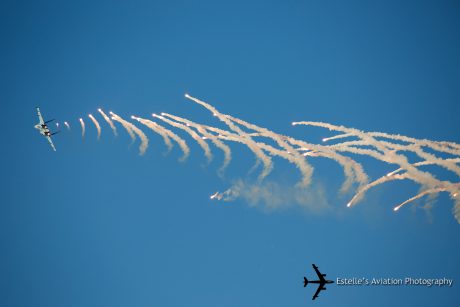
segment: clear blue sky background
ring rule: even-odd
[[[406,208],[394,215],[391,207],[415,194],[419,188],[407,182],[378,187],[358,206],[350,210],[342,209],[349,198],[337,196],[337,188],[343,179],[340,167],[329,161],[315,161],[315,180],[327,189],[328,200],[336,212],[314,214],[295,207],[271,213],[248,205],[243,199],[227,204],[211,202],[207,196],[230,186],[232,181],[246,176],[255,159],[245,147],[232,145],[234,159],[224,179],[215,175],[223,156],[215,149],[215,161],[207,167],[200,148],[189,139],[193,153],[187,163],[178,163],[178,147],[167,157],[160,138],[150,133],[151,145],[146,155],[140,158],[123,130],[115,139],[104,122],[102,139],[97,143],[95,130],[87,119],[87,139],[82,143],[77,119],[102,107],[127,117],[132,114],[147,117],[153,112],[168,112],[206,123],[216,123],[208,112],[184,99],[185,92],[211,102],[222,111],[285,134],[316,141],[331,135],[329,131],[289,125],[294,120],[325,121],[371,131],[382,131],[424,138],[460,142],[460,4],[456,1],[208,1],[2,1],[0,5],[2,130],[0,190],[0,306],[310,306],[315,287],[302,288],[302,276],[314,277],[310,263],[315,263],[330,277],[454,277],[454,288],[397,287],[338,287],[332,284],[314,304],[318,306],[435,306],[456,306],[460,305],[459,226],[451,214],[452,202],[443,194],[428,217],[423,210]],[[35,105],[40,105],[45,117],[70,121],[74,128],[55,137],[58,152],[53,152],[33,127],[36,122]],[[275,171],[268,180],[294,183],[300,177],[293,166],[275,159]],[[371,176],[381,175],[394,168],[363,159]]]

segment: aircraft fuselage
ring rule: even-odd
[[[327,284],[334,283],[333,281],[329,280],[322,281],[320,280],[314,280],[310,281],[309,279],[308,283],[321,284]]]
[[[39,133],[45,136],[50,136],[51,134],[50,130],[49,129],[46,124],[38,124],[34,126],[34,128],[39,130]]]

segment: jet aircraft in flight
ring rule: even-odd
[[[39,123],[34,126],[35,128],[39,130],[40,134],[41,134],[46,137],[51,146],[54,151],[56,151],[56,149],[51,138],[51,136],[56,134],[60,132],[61,131],[59,131],[52,133],[49,128],[47,124],[48,123],[54,121],[54,119],[46,121],[45,122],[41,114],[39,107],[38,107],[36,108],[39,120]]]

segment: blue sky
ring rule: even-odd
[[[343,177],[339,167],[329,161],[314,161],[316,183],[326,189],[333,212],[311,213],[292,205],[289,209],[272,212],[249,206],[243,199],[224,204],[209,201],[209,194],[228,188],[235,180],[255,177],[247,174],[255,159],[245,147],[232,144],[233,160],[223,180],[215,174],[223,158],[215,148],[215,161],[207,166],[200,148],[184,135],[193,150],[187,163],[179,163],[180,152],[176,147],[167,157],[161,139],[149,132],[151,144],[145,156],[140,157],[124,131],[115,139],[104,122],[101,141],[88,120],[86,140],[81,140],[77,119],[102,107],[128,118],[131,114],[147,117],[153,112],[168,112],[199,122],[217,124],[209,112],[183,98],[186,92],[209,102],[224,112],[290,136],[316,141],[331,135],[330,131],[289,125],[294,120],[324,121],[370,131],[382,131],[430,139],[460,142],[460,91],[460,5],[455,1],[249,1],[77,1],[4,1],[0,4],[2,37],[1,63],[3,134],[0,185],[0,306],[304,306],[311,303],[314,287],[302,288],[302,276],[314,277],[310,263],[315,263],[330,277],[453,277],[454,288],[394,287],[329,287],[314,304],[321,306],[354,305],[409,305],[426,306],[459,304],[459,226],[451,214],[452,202],[443,194],[431,212],[431,219],[423,210],[407,207],[394,215],[392,207],[417,193],[418,187],[410,183],[391,184],[374,189],[362,203],[351,210],[343,209],[348,199],[336,195]],[[71,121],[73,131],[60,133],[55,139],[58,150],[55,154],[33,128],[38,104],[46,117]],[[300,178],[294,166],[275,159],[275,170],[267,180],[288,185]],[[378,176],[394,167],[361,158],[370,176]]]

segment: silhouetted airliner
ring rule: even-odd
[[[319,279],[320,280],[313,280],[309,281],[305,276],[304,279],[304,287],[306,287],[308,283],[312,283],[319,284],[317,289],[313,297],[312,296],[312,300],[315,300],[318,296],[319,292],[322,290],[326,290],[326,287],[324,287],[325,284],[329,284],[334,283],[334,281],[325,279],[326,274],[322,274],[318,269],[318,267],[314,264],[312,264],[313,267]]]

